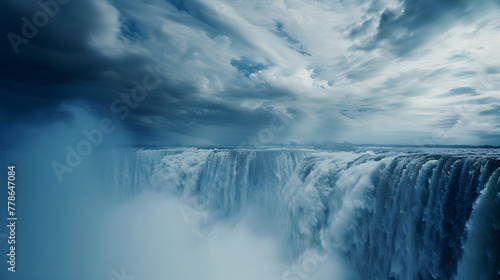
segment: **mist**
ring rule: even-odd
[[[296,258],[290,255],[281,237],[282,232],[278,230],[264,210],[255,205],[245,206],[238,215],[225,219],[217,218],[217,212],[193,208],[192,202],[174,194],[145,191],[135,196],[122,197],[120,193],[133,186],[117,184],[108,180],[110,173],[124,171],[111,168],[111,152],[121,150],[129,142],[118,122],[114,121],[115,130],[111,133],[103,133],[97,144],[82,131],[95,132],[103,118],[95,107],[84,101],[62,104],[56,111],[68,117],[45,124],[26,124],[25,131],[31,140],[17,143],[16,147],[2,153],[3,162],[16,163],[19,180],[18,194],[19,222],[18,268],[17,279],[33,278],[40,274],[53,279],[109,279],[132,276],[136,279],[204,279],[208,280],[235,279],[301,279],[305,276],[312,280],[330,279],[334,274],[343,279],[354,279],[353,272],[346,269],[347,265],[341,258],[330,253],[318,253],[312,250],[305,252]],[[158,186],[148,186],[152,189]]]

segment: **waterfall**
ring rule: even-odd
[[[500,161],[497,156],[467,151],[453,154],[448,151],[429,153],[409,151],[378,151],[334,152],[303,149],[191,149],[145,149],[116,151],[112,153],[112,181],[117,195],[133,195],[147,189],[182,198],[209,213],[211,223],[237,216],[247,207],[256,207],[270,219],[282,238],[285,260],[292,261],[308,250],[317,250],[328,253],[341,254],[365,279],[500,279]]]

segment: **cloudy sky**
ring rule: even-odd
[[[232,0],[59,0],[25,1],[5,0],[0,3],[0,31],[3,35],[0,47],[0,128],[3,136],[15,129],[68,120],[67,104],[83,104],[100,117],[110,117],[138,144],[184,144],[189,145],[238,144],[252,137],[272,143],[335,141],[383,144],[500,144],[500,5],[498,1],[422,0],[318,1],[290,0]],[[146,79],[149,90],[127,106],[123,98],[139,91]]]

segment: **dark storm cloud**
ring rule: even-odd
[[[137,135],[148,135],[162,138],[170,144],[180,144],[178,138],[171,135],[177,134],[195,138],[205,139],[214,144],[234,145],[246,140],[250,136],[255,136],[264,125],[269,123],[273,118],[283,118],[288,122],[292,122],[301,118],[303,113],[299,110],[290,108],[284,112],[277,111],[272,107],[264,105],[254,110],[250,109],[244,109],[228,104],[218,103],[208,100],[184,100],[179,104],[173,103],[160,107],[154,108],[150,106],[141,109],[133,116],[127,122]],[[277,121],[278,125],[283,124],[283,121]]]
[[[40,27],[34,26],[34,15],[44,11],[37,1],[14,1],[6,0],[0,4],[3,15],[0,20],[0,34],[4,34],[0,46],[0,83],[7,94],[3,95],[4,101],[0,107],[4,111],[14,115],[14,120],[23,115],[32,112],[35,108],[56,108],[62,101],[74,98],[84,98],[100,103],[109,100],[113,90],[109,85],[119,86],[131,76],[136,75],[137,69],[151,61],[149,58],[132,54],[116,57],[112,57],[105,55],[91,47],[90,42],[93,35],[108,27],[105,19],[106,15],[93,1],[69,1],[66,5],[59,4],[57,10],[52,6],[53,11],[57,11],[52,18],[49,15],[47,24]],[[24,29],[34,33],[31,24],[36,28],[35,35],[26,42],[14,47],[9,39],[8,34],[14,34],[25,37]],[[54,1],[43,1],[46,2],[59,3]],[[17,54],[15,48],[19,48]],[[111,81],[110,76],[114,77]]]
[[[81,79],[86,78],[91,79],[96,77],[101,72],[110,68],[115,62],[91,49],[89,45],[89,37],[97,30],[103,27],[96,24],[103,15],[98,12],[89,1],[72,1],[64,6],[60,5],[59,11],[53,18],[49,18],[48,24],[42,27],[38,27],[36,34],[28,43],[18,45],[19,53],[15,55],[15,51],[9,40],[2,40],[1,55],[3,62],[1,66],[2,78],[17,81],[34,83],[36,84],[65,82],[75,78]],[[2,11],[10,11],[2,19],[1,32],[6,35],[11,32],[24,37],[22,30],[25,23],[20,19],[25,18],[33,24],[33,16],[36,12],[43,11],[41,7],[35,1],[19,4],[19,1],[2,1]]]
[[[481,61],[480,47],[461,51],[443,49],[437,57],[424,57],[431,52],[422,50],[422,46],[450,28],[478,17],[486,2],[408,0],[404,2],[375,0],[370,3],[339,1],[290,2],[203,0],[151,0],[139,1],[71,0],[59,5],[59,9],[32,38],[13,47],[11,43],[12,33],[23,37],[24,18],[33,23],[33,15],[43,10],[37,1],[6,1],[0,2],[0,33],[3,37],[0,44],[0,127],[3,131],[7,124],[29,122],[36,125],[72,117],[60,109],[62,104],[82,101],[98,115],[115,119],[122,116],[111,109],[113,103],[127,95],[149,75],[146,66],[160,69],[162,80],[120,123],[137,143],[170,144],[180,143],[237,144],[269,126],[269,122],[278,115],[285,115],[295,124],[277,136],[276,141],[347,140],[366,143],[367,134],[382,135],[377,129],[398,136],[385,138],[403,139],[401,129],[407,127],[406,122],[415,123],[416,116],[426,118],[418,123],[415,134],[437,128],[452,128],[463,123],[452,117],[442,120],[422,112],[444,111],[460,98],[475,98],[474,115],[491,116],[495,109],[486,102],[498,102],[492,97],[496,91],[494,84],[500,71],[495,62],[496,56]],[[461,45],[488,26],[483,23],[470,25],[477,31],[459,37]],[[431,100],[441,98],[446,96],[442,104]],[[54,0],[43,0],[43,3],[59,3]],[[490,33],[481,35],[482,39],[491,37]],[[333,138],[348,135],[353,138]],[[406,141],[414,143],[411,135]],[[455,40],[447,45],[454,47]]]
[[[368,50],[378,47],[387,46],[391,51],[400,56],[404,56],[409,52],[430,40],[437,34],[441,33],[454,25],[458,21],[468,20],[472,13],[485,8],[485,4],[489,1],[443,0],[427,1],[429,0],[404,0],[401,14],[394,10],[386,9],[381,13],[378,19],[377,33],[372,41],[361,48]],[[368,27],[370,21],[365,21],[360,27],[356,28],[351,31],[351,36],[354,36]],[[462,55],[455,55],[454,58],[462,57]],[[383,43],[389,43],[385,46]]]

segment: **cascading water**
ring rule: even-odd
[[[206,211],[210,217],[206,226],[238,216],[246,207],[255,207],[271,221],[269,225],[282,237],[283,259],[292,262],[310,249],[342,256],[357,272],[364,279],[500,279],[500,161],[498,155],[487,150],[469,151],[449,151],[437,149],[429,153],[416,153],[412,151],[388,152],[381,151],[330,152],[301,149],[291,150],[283,149],[250,150],[240,149],[194,149],[131,150],[113,152],[113,184],[118,195],[133,195],[147,189],[176,196]],[[282,279],[303,279],[292,275]]]

